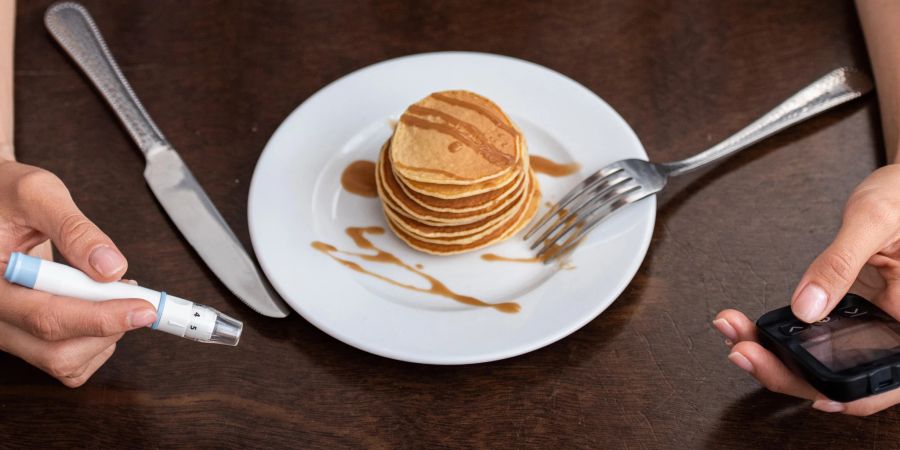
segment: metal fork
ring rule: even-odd
[[[547,263],[568,253],[592,230],[603,220],[619,209],[661,191],[670,176],[678,176],[732,155],[753,144],[810,117],[865,94],[872,89],[872,83],[866,73],[847,67],[834,70],[793,95],[775,108],[743,129],[716,145],[696,155],[680,161],[658,164],[636,159],[620,160],[604,167],[578,184],[534,224],[524,236],[526,240],[543,230],[531,247],[532,251],[540,246],[537,257]]]

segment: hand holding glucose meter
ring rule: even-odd
[[[789,306],[764,314],[757,322],[758,337],[761,343],[779,357],[791,370],[801,375],[814,387],[832,400],[846,402],[892,390],[900,386],[900,323],[868,301],[854,294],[847,294],[828,316],[816,323],[808,324],[798,319],[793,315]]]

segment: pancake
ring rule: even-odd
[[[384,215],[391,230],[412,248],[429,254],[448,255],[476,250],[508,239],[525,227],[537,211],[541,196],[538,181],[532,168],[523,135],[502,110],[488,99],[467,91],[447,91],[432,94],[407,108],[390,138],[382,147],[375,165],[375,182]]]
[[[403,191],[404,195],[425,208],[433,211],[459,213],[481,210],[488,208],[493,209],[493,205],[520,191],[522,183],[527,173],[522,164],[528,159],[524,158],[519,162],[513,182],[494,190],[464,197],[453,199],[438,198],[420,193],[409,188],[402,182],[398,183]]]
[[[468,185],[431,183],[412,180],[404,178],[401,174],[394,172],[402,184],[410,190],[432,197],[447,199],[453,199],[471,196],[503,188],[513,181],[517,175],[513,170],[504,175],[484,181]],[[519,155],[517,164],[521,164],[523,160],[530,164],[530,160],[527,156],[527,147],[523,137],[520,141]]]
[[[445,226],[429,225],[403,216],[395,211],[392,207],[385,205],[384,212],[387,218],[405,230],[412,234],[426,238],[441,237],[456,237],[469,235],[473,233],[479,232],[496,226],[498,220],[502,222],[505,213],[509,211],[515,211],[512,204],[500,214],[469,224],[457,226]]]
[[[407,108],[401,117],[391,139],[390,153],[396,172],[406,180],[445,185],[471,185],[504,176],[514,169],[519,159],[523,157],[524,138],[503,111],[490,100],[468,91],[446,91],[432,94]]]
[[[480,231],[489,226],[502,219],[507,212],[515,208],[521,201],[523,194],[517,192],[515,200],[502,209],[484,218],[471,222],[463,224],[447,224],[439,222],[420,220],[408,215],[392,202],[388,196],[383,203],[384,209],[389,210],[394,216],[398,216],[405,223],[414,228],[413,232],[420,232],[427,236],[439,235],[452,236],[459,236]]]
[[[512,218],[517,217],[521,210],[526,208],[531,198],[531,189],[530,185],[534,175],[530,173],[526,180],[526,185],[516,201],[483,226],[479,227],[474,230],[468,230],[464,233],[449,233],[449,231],[461,227],[440,227],[430,226],[408,219],[404,221],[391,216],[391,208],[385,208],[385,212],[389,219],[393,220],[395,225],[424,242],[446,245],[463,245],[477,241],[499,229],[512,226]],[[417,231],[424,227],[433,233],[422,233]]]
[[[517,174],[511,171],[502,176],[470,185],[457,185],[429,183],[406,179],[400,175],[404,185],[409,189],[418,193],[438,198],[447,199],[452,199],[466,197],[500,189],[506,186],[515,179]]]
[[[395,174],[405,187],[412,191],[431,197],[446,199],[455,199],[467,197],[484,193],[507,187],[520,175],[516,170],[527,157],[521,157],[522,154],[526,154],[524,148],[520,152],[520,156],[516,164],[517,167],[500,176],[484,181],[467,185],[430,183],[412,180],[406,178],[400,173],[395,172]]]
[[[436,225],[460,225],[469,224],[488,217],[497,209],[502,209],[514,200],[514,198],[506,198],[477,210],[459,213],[435,211],[425,208],[406,196],[392,172],[393,168],[388,149],[383,147],[382,153],[376,166],[376,183],[380,184],[383,192],[382,200],[391,202],[398,211],[410,218]]]
[[[522,209],[513,219],[510,227],[497,230],[475,242],[463,245],[444,245],[424,241],[400,229],[388,219],[389,226],[397,236],[411,247],[422,252],[438,255],[450,255],[473,251],[486,247],[504,240],[519,232],[533,217],[538,207],[541,196],[539,189],[535,183],[527,208]]]

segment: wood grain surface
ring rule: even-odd
[[[146,331],[128,333],[109,362],[83,387],[72,391],[11,355],[0,355],[0,445],[47,447],[366,447],[399,448],[483,447],[715,448],[894,447],[900,438],[897,409],[863,419],[814,412],[806,402],[767,392],[726,360],[727,349],[709,322],[723,308],[738,307],[753,317],[787,303],[800,274],[837,231],[843,203],[852,188],[883,160],[876,98],[871,95],[793,128],[712,169],[674,181],[662,195],[650,252],[632,284],[606,312],[573,335],[530,354],[495,363],[458,367],[421,366],[376,357],[336,341],[295,314],[281,321],[255,315],[214,278],[167,219],[142,180],[143,159],[105,104],[45,31],[42,20],[47,0],[19,0],[15,57],[16,143],[19,159],[54,171],[66,182],[83,211],[114,239],[130,261],[130,278],[202,301],[246,322],[240,347],[206,346]],[[290,111],[323,86],[349,72],[389,58],[427,51],[468,50],[506,54],[547,66],[579,81],[611,104],[636,131],[652,160],[665,161],[689,156],[736,131],[798,89],[839,65],[869,66],[852,2],[837,0],[632,0],[529,2],[319,1],[86,0],[110,47],[143,102],[243,242],[249,246],[246,203],[253,166],[271,134]]]

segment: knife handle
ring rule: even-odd
[[[50,33],[84,72],[107,101],[146,157],[152,150],[169,146],[168,142],[149,116],[122,73],[107,47],[93,19],[84,7],[75,2],[63,2],[54,5],[48,9],[44,17],[45,25]]]

